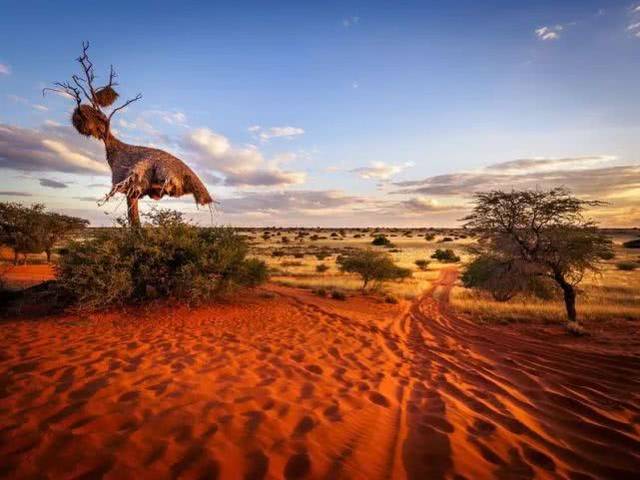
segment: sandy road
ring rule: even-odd
[[[242,304],[219,305],[200,309],[165,308],[96,315],[89,318],[62,317],[30,321],[11,321],[0,324],[0,476],[7,478],[155,478],[328,478],[388,479],[493,478],[631,478],[640,468],[640,352],[617,354],[590,353],[475,324],[455,316],[446,304],[457,275],[455,269],[444,269],[430,291],[411,304],[389,305],[362,297],[343,302],[320,298],[304,291],[269,285],[273,298],[251,299]]]

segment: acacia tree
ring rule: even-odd
[[[387,280],[401,279],[411,276],[411,270],[397,266],[394,262],[391,256],[385,253],[368,250],[362,250],[338,258],[337,262],[342,272],[358,273],[363,281],[363,289],[364,291],[370,282],[381,282]]]
[[[76,230],[86,227],[89,222],[83,219],[46,211],[44,204],[37,204],[26,206],[16,203],[0,202],[0,243],[11,247],[14,251],[14,261],[16,265],[20,254],[46,252],[48,262],[51,258],[51,253],[54,245],[66,235]]]
[[[84,219],[52,212],[46,212],[43,219],[43,234],[42,242],[47,258],[47,262],[51,262],[51,253],[56,243],[66,236],[76,231],[86,228],[90,222]]]
[[[521,281],[517,285],[534,285],[536,279],[552,281],[562,291],[568,320],[577,322],[576,303],[576,287],[588,271],[598,271],[600,262],[613,256],[611,242],[584,213],[586,208],[601,205],[599,201],[588,201],[577,198],[564,188],[554,188],[546,191],[529,190],[505,192],[498,190],[476,193],[473,212],[466,217],[464,227],[475,231],[479,234],[480,254],[490,259],[493,264],[508,266],[511,273],[530,278],[533,282]],[[504,282],[513,282],[512,275],[504,275]]]

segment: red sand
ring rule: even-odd
[[[456,271],[445,271],[435,289],[413,304],[388,305],[361,297],[344,302],[323,299],[299,290],[269,286],[275,298],[254,298],[241,305],[220,305],[197,309],[159,307],[131,312],[4,322],[0,328],[0,476],[7,478],[224,478],[430,479],[447,478],[632,478],[640,469],[640,351],[609,348],[590,352],[584,345],[560,344],[550,335],[540,338],[510,330],[479,326],[450,314],[445,303]]]
[[[18,265],[5,264],[0,266],[0,278],[7,283],[8,287],[17,289],[30,287],[44,281],[54,279],[55,273],[53,266],[48,264]]]

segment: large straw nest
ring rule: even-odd
[[[116,162],[113,166],[113,188],[107,196],[107,200],[116,193],[122,193],[129,197],[137,198],[148,196],[157,201],[164,196],[179,197],[191,193],[198,205],[207,205],[214,202],[205,186],[193,171],[180,160],[165,152],[158,150],[145,148],[144,159],[139,161],[132,165]]]
[[[107,117],[100,111],[88,105],[83,104],[75,109],[72,116],[72,124],[80,134],[87,136],[93,136],[97,138],[102,138],[106,135],[107,121]]]
[[[107,86],[97,90],[94,94],[94,101],[102,107],[107,107],[113,104],[119,95],[111,86]]]

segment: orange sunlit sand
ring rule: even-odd
[[[474,324],[452,314],[447,307],[449,292],[457,275],[455,268],[446,268],[424,297],[391,305],[369,297],[354,297],[345,302],[332,301],[298,289],[269,285],[251,299],[195,309],[155,306],[121,312],[4,322],[0,347],[2,369],[0,451],[2,470],[22,479],[45,473],[58,478],[284,478],[513,478],[630,478],[638,468],[640,405],[637,395],[640,361],[637,353],[609,344],[587,350],[578,344],[554,345],[550,340]],[[19,279],[45,271],[37,265],[14,269]]]

